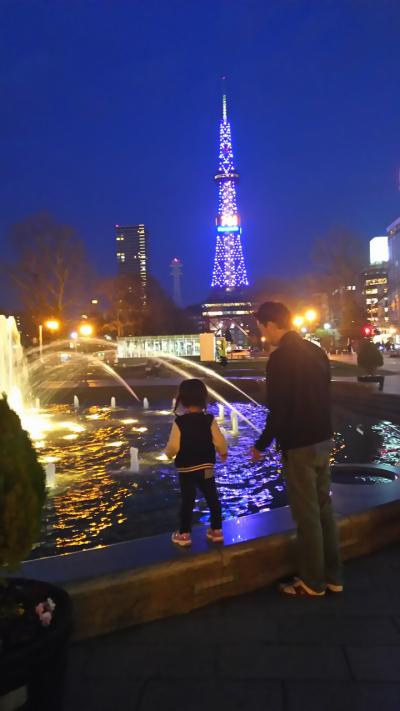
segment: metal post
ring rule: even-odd
[[[39,324],[39,351],[40,361],[43,362],[43,325],[41,324]]]

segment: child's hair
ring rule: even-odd
[[[183,380],[180,384],[176,400],[175,411],[176,411],[180,404],[184,407],[198,407],[205,409],[207,405],[208,396],[207,389],[203,382],[200,379],[194,378],[192,379]]]

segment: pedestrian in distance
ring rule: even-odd
[[[323,596],[327,590],[338,593],[343,591],[342,567],[339,550],[336,524],[330,494],[330,461],[332,430],[331,418],[330,367],[329,359],[320,347],[304,339],[296,332],[291,329],[291,315],[285,304],[270,301],[263,303],[255,314],[260,332],[275,350],[271,353],[267,364],[266,377],[268,414],[264,431],[256,442],[251,452],[252,461],[257,461],[262,457],[262,453],[275,440],[282,452],[283,462],[283,471],[290,508],[297,527],[298,576],[288,583],[280,585],[280,592],[289,597],[301,596],[312,597]]]
[[[191,536],[192,518],[197,488],[202,493],[210,510],[211,525],[206,534],[208,540],[215,543],[222,543],[223,539],[221,507],[214,477],[214,467],[217,451],[222,461],[227,459],[227,443],[213,415],[206,412],[208,399],[207,388],[200,379],[188,379],[181,382],[175,405],[175,413],[183,412],[183,414],[177,414],[171,430],[165,453],[170,458],[175,457],[175,465],[178,471],[181,494],[180,528],[172,534],[172,542],[180,546],[190,546],[192,541]]]

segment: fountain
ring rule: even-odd
[[[67,360],[59,358],[70,346],[62,340],[43,347],[43,363],[36,348],[30,350],[29,369],[25,364],[15,320],[0,317],[0,392],[6,393],[12,407],[19,413],[45,468],[48,493],[46,508],[46,534],[35,550],[35,556],[71,552],[162,532],[175,525],[176,481],[173,464],[161,454],[167,441],[174,416],[175,399],[166,402],[150,391],[151,409],[147,397],[143,398],[143,411],[138,397],[118,373],[91,354],[67,351]],[[182,378],[206,377],[211,401],[210,410],[219,421],[228,442],[228,460],[223,464],[217,456],[216,477],[226,517],[235,519],[286,504],[280,456],[275,449],[268,450],[262,463],[249,463],[248,450],[265,423],[265,411],[250,397],[243,402],[244,391],[208,368],[183,358],[168,355],[154,358]],[[345,421],[341,434],[336,434],[335,462],[358,460],[360,451],[378,461],[397,462],[400,443],[400,429],[389,422],[380,422],[378,431],[357,419],[352,430]],[[112,399],[108,394],[105,403],[86,407],[86,395],[81,395],[82,407],[77,396],[72,397],[70,388],[87,377],[88,365],[99,367],[138,401],[123,409],[118,389]],[[211,377],[224,382],[224,392],[228,387],[242,395],[239,402],[228,401],[210,386]],[[49,401],[58,387],[69,392],[68,403],[49,405]],[[206,523],[205,504],[200,500],[195,507],[195,523]],[[32,389],[36,399],[27,397]],[[375,450],[370,454],[367,444]],[[171,389],[177,382],[171,381]]]
[[[232,435],[237,436],[239,433],[237,412],[233,410],[231,410],[231,419],[232,431]]]
[[[20,339],[20,335],[14,317],[6,317],[0,314],[0,394],[5,394],[12,409],[22,418],[25,409],[24,394],[28,389],[28,384],[27,371]]]
[[[48,488],[53,488],[55,485],[56,466],[54,462],[48,462],[45,466],[46,484]]]
[[[130,449],[130,466],[129,471],[133,473],[139,473],[139,469],[138,448],[132,447]]]

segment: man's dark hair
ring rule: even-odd
[[[289,329],[291,326],[291,313],[285,305],[279,302],[267,301],[262,304],[254,314],[257,321],[265,326],[269,322],[274,322],[279,329]]]
[[[181,382],[178,392],[175,409],[176,410],[179,405],[183,405],[185,407],[198,407],[205,409],[207,405],[208,394],[207,389],[203,382],[199,379],[193,378],[195,379],[188,379]]]

